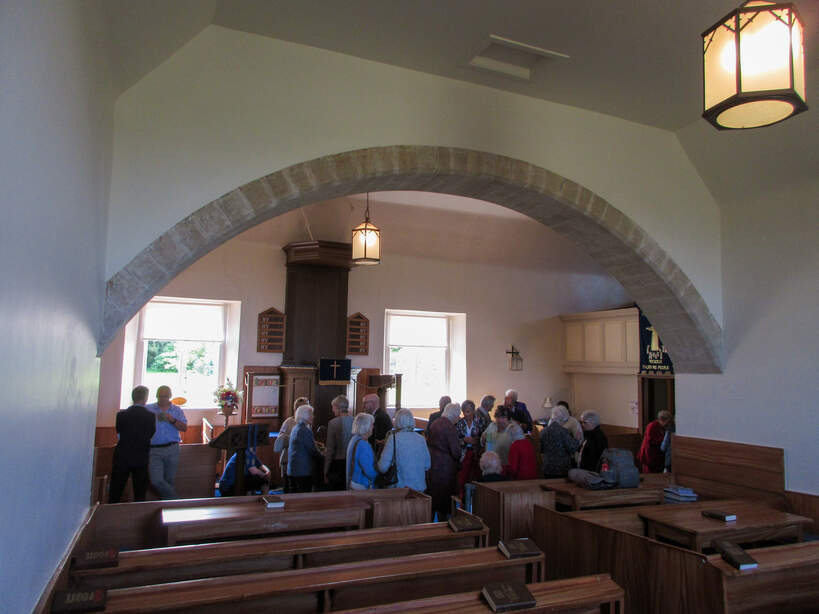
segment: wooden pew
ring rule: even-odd
[[[613,582],[608,574],[595,575],[540,583],[529,584],[528,588],[537,601],[535,606],[525,610],[527,614],[556,614],[560,613],[573,614],[620,614],[624,612],[624,591]],[[371,613],[388,614],[447,614],[454,612],[461,614],[486,614],[489,610],[480,593],[475,591],[381,605],[375,607],[350,610],[338,614],[367,614]]]
[[[672,444],[672,466],[675,483],[694,489],[702,499],[746,499],[782,510],[786,509],[784,489],[784,450],[778,448],[681,436],[674,436]]]
[[[322,566],[367,559],[374,559],[442,551],[485,547],[489,531],[485,526],[479,530],[455,533],[444,523],[428,523],[399,528],[391,527],[344,532],[303,535],[121,552],[117,567],[76,571],[72,570],[72,578],[75,584],[83,589],[105,588],[109,589],[186,580],[202,577],[214,577],[247,573]]]
[[[243,612],[258,612],[260,608],[273,608],[289,614],[329,611],[391,603],[410,588],[415,596],[425,597],[449,594],[454,586],[471,591],[480,590],[489,577],[493,581],[539,582],[543,579],[544,555],[528,558],[508,559],[495,548],[481,548],[356,562],[314,568],[223,577],[111,590],[108,594],[105,612],[130,613],[173,612],[196,612],[205,614],[230,610],[231,614]]]
[[[404,526],[422,523],[428,523],[432,521],[431,502],[431,497],[423,493],[407,488],[391,488],[360,491],[348,491],[354,496],[370,503],[370,508],[367,512],[366,523],[368,527]]]
[[[548,580],[604,573],[610,573],[613,580],[625,590],[626,603],[630,612],[674,614],[706,613],[717,612],[715,597],[719,590],[718,578],[713,574],[707,577],[703,572],[706,562],[705,555],[651,540],[643,536],[604,524],[591,522],[592,516],[605,515],[610,523],[617,520],[624,521],[626,515],[635,515],[639,508],[562,513],[537,505],[534,510],[535,524],[533,539],[542,550],[549,553]]]
[[[534,540],[550,557],[546,578],[554,579],[609,572],[614,581],[624,588],[630,611],[674,613],[783,612],[805,612],[805,604],[819,603],[819,542],[809,542],[749,550],[760,563],[759,569],[739,572],[728,566],[717,556],[706,556],[691,550],[652,540],[643,535],[643,524],[638,515],[641,510],[656,510],[656,506],[563,513],[536,505]],[[699,509],[714,505],[708,501],[684,505]]]
[[[546,484],[547,480],[537,479],[502,482],[474,482],[476,488],[473,504],[473,513],[482,518],[490,531],[489,543],[493,545],[500,540],[507,540],[520,537],[528,537],[532,534],[533,506],[539,505],[555,508],[555,493],[543,490],[542,485]]]
[[[758,563],[758,569],[739,571],[724,562],[719,555],[709,556],[707,573],[718,573],[724,599],[723,610],[726,614],[760,614],[772,612],[779,614],[799,613],[815,611],[819,608],[819,541],[747,550]]]
[[[78,550],[100,550],[113,547],[119,550],[157,547],[166,545],[166,538],[157,519],[161,510],[195,507],[229,506],[244,502],[257,502],[258,496],[210,498],[165,501],[153,501],[107,505],[100,505],[95,508],[78,541]],[[408,489],[373,490],[360,496],[361,500],[372,502],[384,498],[390,502],[382,513],[373,514],[373,522],[378,522],[380,526],[394,526],[412,517],[424,517],[422,510],[430,510],[431,504],[428,496]],[[286,502],[314,498],[346,498],[351,496],[350,491],[282,495]],[[413,511],[395,511],[402,506],[411,506]]]
[[[555,492],[556,503],[571,510],[576,510],[592,508],[604,508],[633,505],[662,504],[664,499],[664,485],[658,485],[641,482],[637,488],[618,488],[598,490],[587,489],[566,479],[550,479],[544,481],[546,487]]]
[[[359,498],[348,495],[344,497],[318,497],[287,500],[284,508],[268,509],[256,499],[227,505],[195,506],[160,510],[156,518],[164,535],[164,545],[172,546],[181,543],[202,543],[216,539],[232,538],[281,533],[304,532],[331,529],[357,528],[362,530],[366,525],[366,512],[370,507],[369,503]]]

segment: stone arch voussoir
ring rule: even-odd
[[[197,210],[160,236],[107,282],[103,321],[98,347],[101,353],[122,326],[167,283],[196,260],[234,236],[266,220],[305,205],[347,195],[370,191],[415,190],[445,193],[481,199],[514,209],[543,223],[571,239],[619,281],[658,329],[679,373],[711,373],[721,371],[722,330],[689,278],[646,232],[616,208],[584,187],[542,168],[515,159],[479,151],[433,146],[389,146],[356,150],[315,159],[279,170],[235,189]]]

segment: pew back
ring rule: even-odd
[[[290,536],[229,542],[128,551],[120,553],[117,567],[75,571],[71,573],[75,584],[85,590],[104,588],[108,589],[248,573],[323,566],[360,560],[383,558],[442,551],[485,547],[488,531],[486,527],[473,531],[453,532],[446,523],[428,523],[399,528],[390,527],[341,532]]]
[[[256,496],[208,498],[139,502],[96,506],[78,541],[78,548],[85,550],[99,550],[111,547],[119,549],[137,549],[164,546],[166,537],[157,519],[160,510],[193,507],[227,506],[258,500]],[[372,516],[374,522],[378,522],[380,526],[396,526],[410,518],[425,517],[429,522],[429,514],[425,511],[431,508],[428,496],[408,489],[372,490],[360,497],[369,501],[388,500],[390,504]],[[333,497],[345,498],[351,496],[349,491],[281,495],[287,500]],[[405,505],[411,507],[412,511],[395,510]]]
[[[672,465],[675,483],[692,488],[703,498],[717,499],[738,498],[747,499],[779,509],[785,509],[784,484],[784,451],[778,448],[681,436],[675,436],[672,445]]]
[[[507,540],[520,537],[528,537],[532,534],[533,516],[533,506],[539,505],[555,508],[555,492],[545,491],[542,487],[548,480],[537,479],[502,482],[475,482],[476,489],[473,504],[473,513],[482,518],[490,531],[489,544],[495,544],[500,540]]]
[[[542,580],[544,555],[522,559],[507,559],[495,548],[478,549],[435,553],[350,563],[315,568],[252,574],[110,590],[105,612],[131,613],[166,612],[223,612],[227,607],[233,612],[253,612],[262,609],[275,609],[294,614],[371,606],[393,602],[397,595],[405,594],[410,584],[414,594],[422,597],[448,594],[454,585],[469,590],[480,590],[488,576],[498,581],[537,582]]]

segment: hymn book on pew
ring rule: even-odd
[[[110,567],[114,567],[118,565],[118,550],[110,547],[109,549],[96,551],[86,551],[72,558],[72,567],[76,570],[84,570]]]
[[[746,570],[758,568],[758,562],[752,557],[741,547],[735,543],[723,540],[718,540],[713,542],[714,549],[719,552],[724,560],[735,568],[741,571]]]
[[[500,540],[498,543],[498,549],[509,559],[533,556],[538,556],[542,554],[541,550],[537,546],[530,538],[518,538],[506,541]]]
[[[453,532],[473,531],[482,529],[484,525],[480,519],[468,513],[457,512],[448,519],[448,525]]]
[[[103,589],[86,591],[57,591],[54,596],[51,612],[54,614],[59,614],[71,612],[91,612],[102,611],[105,609],[107,597],[107,591]]]
[[[737,520],[737,516],[733,513],[716,510],[704,510],[701,512],[704,517],[706,517],[726,522],[732,522]]]
[[[512,583],[494,583],[486,585],[482,588],[482,594],[489,605],[493,612],[504,612],[528,608],[532,607],[536,605],[536,600],[526,586],[521,583],[514,582]]]
[[[260,497],[260,501],[264,504],[267,509],[281,508],[285,506],[285,501],[281,497],[274,495],[264,495]]]

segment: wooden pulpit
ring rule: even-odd
[[[244,494],[246,449],[269,445],[269,424],[243,424],[230,426],[216,438],[210,441],[208,445],[215,448],[226,450],[225,465],[234,452],[236,454],[235,469],[235,493]]]

